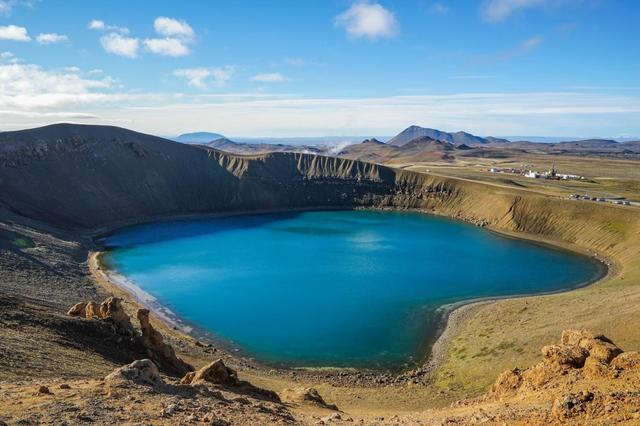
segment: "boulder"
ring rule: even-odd
[[[195,375],[195,372],[193,371],[186,373],[184,377],[181,379],[179,383],[182,384],[191,384]]]
[[[67,311],[67,315],[76,317],[81,316],[85,316],[86,307],[87,303],[85,302],[81,302],[74,305]]]
[[[134,335],[134,329],[129,317],[124,310],[121,303],[121,299],[114,297],[108,297],[99,307],[100,314],[99,318],[110,321],[115,325],[117,333],[127,335]]]
[[[503,395],[515,392],[522,384],[522,371],[517,368],[513,368],[515,369],[505,371],[499,375],[496,381],[492,386],[490,393],[497,396]]]
[[[589,354],[586,350],[580,347],[564,345],[560,346],[556,345],[547,345],[542,348],[542,354],[545,362],[553,366],[559,367],[560,369],[571,368],[580,368],[583,366],[586,359]]]
[[[566,329],[568,330],[563,330],[561,334],[561,338],[560,342],[562,345],[575,346],[579,345],[580,341],[585,337],[594,338],[594,335],[589,332],[585,330],[576,330]]]
[[[110,297],[100,304],[92,301],[78,303],[73,306],[67,311],[67,315],[79,317],[81,316],[90,319],[96,318],[107,321],[112,323],[117,333],[129,336],[135,335],[134,329],[129,317],[124,310],[121,303],[121,299],[114,297]]]
[[[150,359],[141,359],[143,360],[138,360],[117,369],[105,377],[105,381],[109,384],[118,384],[116,383],[131,381],[140,384],[155,386],[160,385],[164,383],[161,377],[157,366]]]
[[[100,319],[101,317],[100,309],[100,305],[95,302],[91,301],[86,304],[85,309],[85,318],[89,319],[98,318]]]
[[[527,369],[522,372],[522,388],[531,389],[537,389],[542,387],[556,377],[562,374],[565,370],[557,365],[548,363],[543,361],[534,366]]]
[[[137,313],[137,317],[140,323],[141,330],[142,334],[143,344],[146,348],[150,358],[160,365],[165,370],[178,376],[182,376],[191,371],[193,371],[193,367],[176,356],[175,352],[172,346],[164,342],[162,334],[155,329],[151,324],[149,320],[149,309],[139,309]]]
[[[640,369],[640,353],[635,351],[628,351],[620,354],[614,358],[611,362],[611,367],[617,370]]]
[[[325,403],[325,401],[315,388],[305,388],[301,387],[297,388],[284,389],[280,394],[281,400],[285,402],[294,403],[305,403],[314,405],[333,410],[338,410],[337,405]]]
[[[602,335],[597,335],[585,330],[578,331],[576,330],[563,330],[561,338],[561,344],[565,346],[577,346],[587,351],[591,357],[593,357],[602,362],[607,364],[619,354],[623,351],[615,345],[610,339]]]
[[[48,387],[43,385],[41,385],[38,390],[39,395],[40,394],[44,394],[51,395],[52,393]]]
[[[192,384],[192,385],[205,383],[209,383],[225,385],[234,385],[238,383],[238,380],[236,371],[226,366],[221,359],[218,359],[196,371],[187,373],[179,383],[186,384]]]
[[[498,377],[487,396],[498,397],[511,393],[518,393],[522,390],[535,390],[555,386],[556,380],[571,373],[574,379],[582,377],[593,379],[608,377],[614,373],[612,369],[620,369],[640,367],[640,353],[630,353],[626,354],[605,336],[593,334],[585,330],[563,330],[559,345],[547,345],[542,348],[543,361],[529,368],[523,370],[515,369],[505,371]]]
[[[590,355],[585,362],[583,369],[584,375],[589,378],[594,379],[606,377],[608,376],[610,371],[608,365],[597,358]]]
[[[614,344],[610,342],[597,339],[591,339],[587,338],[581,340],[579,346],[588,351],[590,358],[594,358],[603,363],[608,364],[617,356],[622,353],[622,350]]]

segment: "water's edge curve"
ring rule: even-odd
[[[504,296],[495,296],[475,298],[440,306],[437,329],[432,337],[425,341],[425,345],[430,347],[419,366],[408,370],[420,369],[424,372],[433,372],[442,364],[452,339],[473,308],[498,301],[538,297],[570,292],[606,281],[616,273],[614,264],[600,256],[586,252],[579,247],[527,234],[504,231],[499,229],[488,228],[487,232],[493,232],[507,238],[513,238],[545,246],[551,249],[565,251],[577,256],[586,257],[596,261],[601,268],[599,274],[586,282],[568,288],[556,290]],[[277,368],[283,370],[301,369],[312,370],[324,368],[289,367],[282,365],[264,364],[245,353],[242,349],[234,346],[205,329],[182,318],[160,302],[153,296],[122,275],[117,271],[110,268],[100,259],[106,252],[98,241],[122,228],[136,224],[188,219],[217,218],[253,214],[258,212],[246,212],[219,213],[203,215],[175,215],[100,229],[93,233],[92,237],[96,243],[96,250],[89,253],[89,261],[91,272],[101,274],[103,278],[122,290],[140,304],[149,309],[168,326],[199,340],[211,342],[236,357],[242,357],[265,369]],[[333,208],[304,208],[295,210],[281,209],[260,211],[261,214],[302,211],[345,210]],[[356,210],[380,210],[409,211],[428,215],[447,216],[420,209],[360,208]],[[377,372],[389,372],[384,369],[359,369]],[[352,369],[326,366],[336,371]],[[462,218],[452,218],[463,222],[470,223]],[[401,372],[402,368],[394,371]]]

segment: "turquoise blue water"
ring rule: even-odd
[[[245,216],[203,220],[165,222],[126,228],[106,238],[105,243],[111,250],[106,257],[107,263],[183,318],[263,362],[296,366],[396,367],[409,365],[423,359],[441,324],[443,305],[474,298],[554,291],[573,287],[593,279],[602,273],[602,267],[590,259],[529,242],[504,237],[471,225],[443,218],[413,213],[369,211],[326,211]]]

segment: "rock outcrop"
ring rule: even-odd
[[[309,404],[332,410],[338,410],[337,406],[333,404],[328,404],[315,388],[307,388],[301,387],[299,388],[291,388],[285,389],[279,394],[282,400],[289,403],[302,404]]]
[[[96,319],[110,323],[117,334],[139,339],[146,350],[147,356],[165,372],[180,377],[193,370],[192,366],[177,357],[172,346],[164,342],[163,335],[153,327],[149,320],[149,309],[138,309],[137,316],[140,323],[141,337],[135,337],[136,333],[129,316],[123,309],[121,299],[114,297],[110,297],[100,304],[91,301],[78,303],[74,305],[67,311],[67,315],[75,317],[82,317],[88,319]]]
[[[135,334],[133,326],[130,321],[130,317],[126,313],[121,305],[122,300],[116,297],[110,297],[100,304],[92,301],[86,302],[81,302],[74,305],[67,311],[67,315],[77,317],[83,317],[89,319],[97,318],[111,323],[117,333],[127,336],[132,336]]]
[[[234,385],[238,384],[238,380],[236,371],[226,366],[221,359],[218,359],[196,371],[189,372],[184,376],[180,382],[182,384],[191,384],[193,385],[203,383],[210,383],[224,385]]]
[[[117,385],[123,382],[131,381],[137,384],[156,386],[164,384],[157,366],[150,359],[141,359],[143,360],[138,360],[117,369],[105,377],[105,382],[109,385]]]
[[[636,369],[640,369],[640,353],[635,351],[632,351],[623,353],[614,358],[610,364],[613,369],[619,370]]]
[[[153,360],[165,370],[178,376],[182,376],[189,372],[193,371],[193,367],[176,356],[175,352],[172,346],[164,342],[162,334],[155,329],[151,324],[149,320],[149,309],[139,309],[137,313],[137,317],[139,321],[142,334],[143,344],[147,349],[149,357]]]
[[[637,351],[625,353],[608,338],[585,331],[564,330],[558,345],[549,345],[542,348],[543,361],[532,367],[523,370],[517,368],[503,372],[497,379],[488,394],[487,399],[502,399],[516,396],[521,397],[538,393],[546,393],[550,396],[557,395],[553,401],[552,414],[556,420],[562,421],[582,415],[589,416],[602,414],[615,398],[617,393],[608,393],[592,392],[586,389],[578,392],[571,390],[582,384],[586,385],[611,380],[615,381],[623,370],[640,370],[640,355]]]

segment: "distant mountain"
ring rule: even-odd
[[[428,151],[452,151],[455,149],[453,143],[441,140],[437,140],[426,136],[421,136],[423,137],[418,137],[401,146],[403,152],[407,154]]]
[[[220,138],[203,145],[207,147],[230,153],[248,155],[261,154],[271,152],[292,152],[318,154],[324,151],[316,147],[301,145],[272,144],[268,143],[242,143],[233,141],[227,138]]]
[[[507,143],[507,140],[498,138],[491,137],[485,138],[473,135],[469,133],[461,131],[453,133],[412,125],[388,141],[390,145],[401,146],[406,144],[417,138],[426,137],[439,141],[447,142],[456,145],[464,144],[469,146],[476,145],[482,145],[490,143]]]
[[[342,149],[337,155],[341,157],[379,163],[395,162],[400,163],[443,160],[448,161],[453,159],[453,152],[460,149],[471,149],[465,144],[457,146],[449,142],[438,140],[424,136],[414,138],[414,139],[401,146],[381,142],[375,139],[368,139],[359,144],[350,145]]]
[[[209,132],[194,132],[182,134],[175,138],[171,139],[178,142],[187,143],[192,143],[199,144],[208,143],[225,137],[221,134]]]

